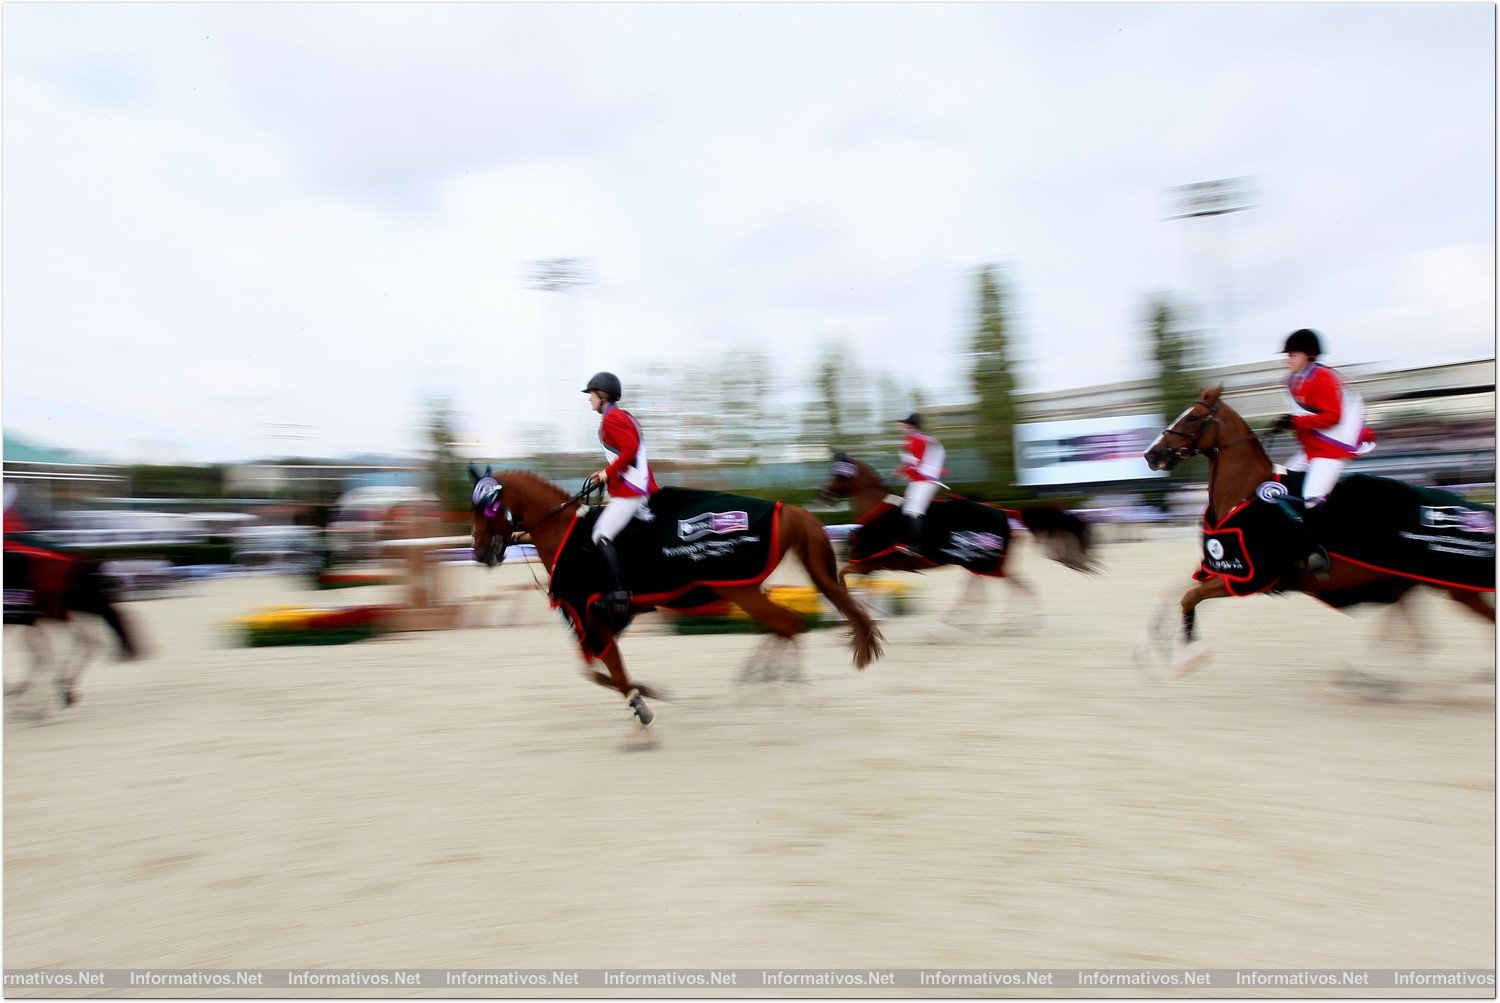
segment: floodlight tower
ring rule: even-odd
[[[1252,177],[1237,177],[1185,184],[1168,189],[1169,202],[1167,220],[1198,220],[1205,221],[1254,208]],[[1221,245],[1223,274],[1219,292],[1219,320],[1216,331],[1208,337],[1208,357],[1204,361],[1210,366],[1230,363],[1239,358],[1242,347],[1234,303],[1232,252],[1228,227],[1226,223],[1217,229]]]
[[[565,307],[557,311],[552,322],[546,325],[552,330],[544,360],[544,391],[549,398],[545,411],[553,416],[552,423],[559,433],[563,450],[583,449],[580,430],[585,423],[580,421],[581,412],[576,393],[569,397],[567,390],[577,390],[590,374],[580,372],[583,364],[579,351],[581,332],[567,330],[568,326]],[[526,266],[525,281],[528,288],[543,292],[560,294],[563,304],[571,293],[593,282],[587,260],[572,257],[531,260]]]

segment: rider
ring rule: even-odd
[[[614,540],[650,496],[660,490],[648,465],[640,425],[630,413],[617,405],[622,393],[622,384],[616,375],[600,371],[589,380],[583,392],[589,395],[592,408],[602,416],[599,437],[609,462],[607,466],[589,476],[590,483],[606,486],[610,499],[594,525],[591,536],[613,579],[613,590],[600,600],[611,613],[623,615],[629,611],[630,594],[626,589]]]
[[[5,590],[8,604],[29,602],[29,595],[32,588],[32,574],[37,560],[62,559],[54,543],[33,535],[33,528],[23,514],[18,491],[13,483],[4,485],[4,510],[3,514]]]
[[[923,521],[927,510],[940,484],[938,480],[946,471],[943,465],[945,451],[939,442],[922,430],[922,419],[920,413],[913,413],[899,422],[905,433],[904,447],[896,474],[910,481],[905,493],[902,509],[907,525],[909,541],[896,549],[912,556],[923,556],[921,548]]]
[[[1331,562],[1323,544],[1322,507],[1351,458],[1374,448],[1375,434],[1365,423],[1365,405],[1359,394],[1345,385],[1335,370],[1316,362],[1323,351],[1318,333],[1309,329],[1300,329],[1287,336],[1283,349],[1290,374],[1287,383],[1293,410],[1279,417],[1270,430],[1294,432],[1301,448],[1285,465],[1289,473],[1304,473],[1300,493],[1304,501],[1304,521],[1311,535],[1312,549],[1300,564],[1303,569],[1320,576],[1326,575]]]

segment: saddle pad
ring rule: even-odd
[[[1325,503],[1320,518],[1325,548],[1337,558],[1404,578],[1479,591],[1495,590],[1495,519],[1493,509],[1445,491],[1419,487],[1381,476],[1353,475],[1340,481]],[[1195,579],[1222,576],[1231,595],[1246,595],[1274,588],[1280,579],[1295,573],[1294,563],[1305,553],[1303,532],[1279,506],[1253,496],[1212,526],[1205,512],[1202,541],[1204,558]],[[1369,589],[1320,596],[1334,607],[1370,600]]]
[[[1330,495],[1323,519],[1329,552],[1359,564],[1430,583],[1479,591],[1495,591],[1495,509],[1439,489],[1419,487],[1388,478],[1355,474],[1342,480]]]
[[[719,599],[710,588],[760,584],[774,569],[778,552],[781,503],[723,493],[663,487],[615,540],[626,588],[632,593],[633,612],[658,607],[687,610]],[[609,647],[609,633],[593,623],[588,609],[593,599],[613,588],[609,572],[589,535],[602,510],[597,508],[574,519],[551,569],[550,599],[580,638],[586,658],[595,658]]]
[[[980,575],[1001,577],[1012,534],[1009,514],[1004,510],[954,496],[933,501],[923,521],[921,546],[923,554],[936,565],[954,564]],[[850,558],[857,561],[874,560],[888,554],[907,541],[907,523],[898,505],[883,503],[867,513],[860,526],[849,538]]]
[[[1280,505],[1253,497],[1234,508],[1215,524],[1210,524],[1207,511],[1203,516],[1201,565],[1194,577],[1200,581],[1213,576],[1223,577],[1229,594],[1239,596],[1254,594],[1273,588],[1280,579],[1293,572],[1293,563],[1305,555],[1298,552],[1304,539],[1303,533]]]

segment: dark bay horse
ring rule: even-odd
[[[581,495],[569,496],[565,490],[531,472],[521,470],[483,471],[471,464],[469,471],[477,486],[472,507],[474,559],[491,567],[500,562],[514,532],[527,532],[550,576],[581,503]],[[861,669],[882,654],[882,634],[861,605],[848,592],[838,578],[836,558],[822,524],[805,509],[783,504],[772,567],[779,565],[790,552],[795,554],[817,589],[847,620],[855,667]],[[791,643],[807,627],[803,615],[770,599],[758,584],[733,587],[712,587],[712,591],[740,608],[778,637]],[[620,692],[643,727],[649,726],[654,716],[644,698],[661,699],[659,694],[629,678],[617,643],[609,643],[600,654],[609,675],[590,669],[591,680]],[[646,612],[655,606],[632,604],[635,612]]]
[[[1009,510],[953,496],[958,501],[995,510],[996,525],[1009,537],[1009,515],[1014,514],[1047,549],[1048,557],[1079,572],[1094,573],[1099,569],[1091,551],[1092,540],[1088,524],[1062,509],[1040,505]],[[900,499],[872,467],[843,452],[834,455],[831,479],[819,491],[825,499],[848,499],[854,518],[861,523],[884,507],[900,507]],[[916,572],[932,569],[948,562],[910,555],[894,549],[848,561],[839,572],[841,582],[850,574],[867,575],[877,571]],[[951,625],[960,609],[974,610],[982,580],[979,572],[972,572],[955,607],[942,618]],[[1009,546],[1001,554],[998,567],[984,577],[1004,578],[1035,604],[1034,590],[1008,568]]]
[[[1153,470],[1169,470],[1182,460],[1201,454],[1209,461],[1209,504],[1204,517],[1206,525],[1215,526],[1235,509],[1255,497],[1258,486],[1274,479],[1274,467],[1261,442],[1242,417],[1222,399],[1222,387],[1210,388],[1151,444],[1143,457]],[[1341,608],[1367,602],[1395,604],[1419,584],[1434,584],[1354,561],[1334,551],[1328,573],[1323,577],[1291,569],[1269,590],[1302,592]],[[1181,598],[1181,641],[1193,646],[1196,608],[1204,601],[1233,595],[1226,577],[1213,574],[1187,590]],[[1495,606],[1483,590],[1437,584],[1452,600],[1492,623],[1496,617]],[[1206,654],[1200,650],[1179,658],[1178,671],[1190,669]]]
[[[96,616],[108,626],[118,642],[121,658],[126,661],[139,655],[138,646],[124,616],[115,605],[112,585],[100,570],[100,561],[88,555],[48,550],[7,540],[5,549],[6,593],[5,623],[27,626],[33,658],[21,682],[4,687],[5,697],[16,697],[27,690],[37,667],[54,662],[46,636],[39,628],[49,621],[77,625],[76,614]],[[72,651],[57,661],[52,679],[61,707],[69,707],[80,699],[76,686],[94,647],[87,633],[74,630]],[[8,599],[18,593],[26,593],[21,602],[13,605]]]

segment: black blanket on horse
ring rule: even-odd
[[[1002,577],[1012,532],[1009,513],[1005,510],[954,496],[933,501],[923,520],[921,550],[934,565],[955,564],[982,576]],[[885,556],[907,541],[907,524],[898,505],[886,502],[870,510],[861,521],[859,528],[849,538],[850,558],[855,561],[869,561]]]
[[[1341,481],[1327,499],[1321,518],[1326,549],[1342,560],[1406,578],[1479,591],[1495,590],[1495,519],[1493,509],[1438,489],[1421,488],[1388,478],[1354,474]],[[1305,555],[1302,532],[1280,505],[1266,500],[1276,494],[1265,485],[1253,496],[1213,525],[1204,517],[1202,566],[1195,577],[1223,576],[1232,595],[1247,595],[1273,588],[1280,579],[1295,574],[1294,563]],[[1333,605],[1344,605],[1336,593],[1324,597]],[[1349,603],[1361,601],[1361,597],[1350,595]]]
[[[1294,563],[1305,555],[1307,538],[1290,514],[1278,504],[1253,495],[1216,522],[1211,522],[1207,510],[1203,517],[1201,566],[1194,577],[1200,581],[1212,576],[1223,577],[1229,594],[1239,596],[1263,592],[1274,587],[1283,578],[1294,573]]]
[[[1419,487],[1392,479],[1357,474],[1342,480],[1330,495],[1323,518],[1329,551],[1354,563],[1435,584],[1479,591],[1495,590],[1495,509],[1439,489]]]
[[[627,590],[631,592],[633,612],[659,607],[683,610],[705,605],[720,599],[711,588],[759,584],[772,573],[778,555],[781,503],[728,494],[669,487],[660,490],[615,541]],[[553,607],[560,610],[580,639],[586,657],[596,658],[609,646],[609,631],[595,621],[589,605],[612,587],[609,573],[589,535],[602,510],[597,507],[574,519],[554,561],[549,590]],[[615,634],[626,624],[615,624]]]

